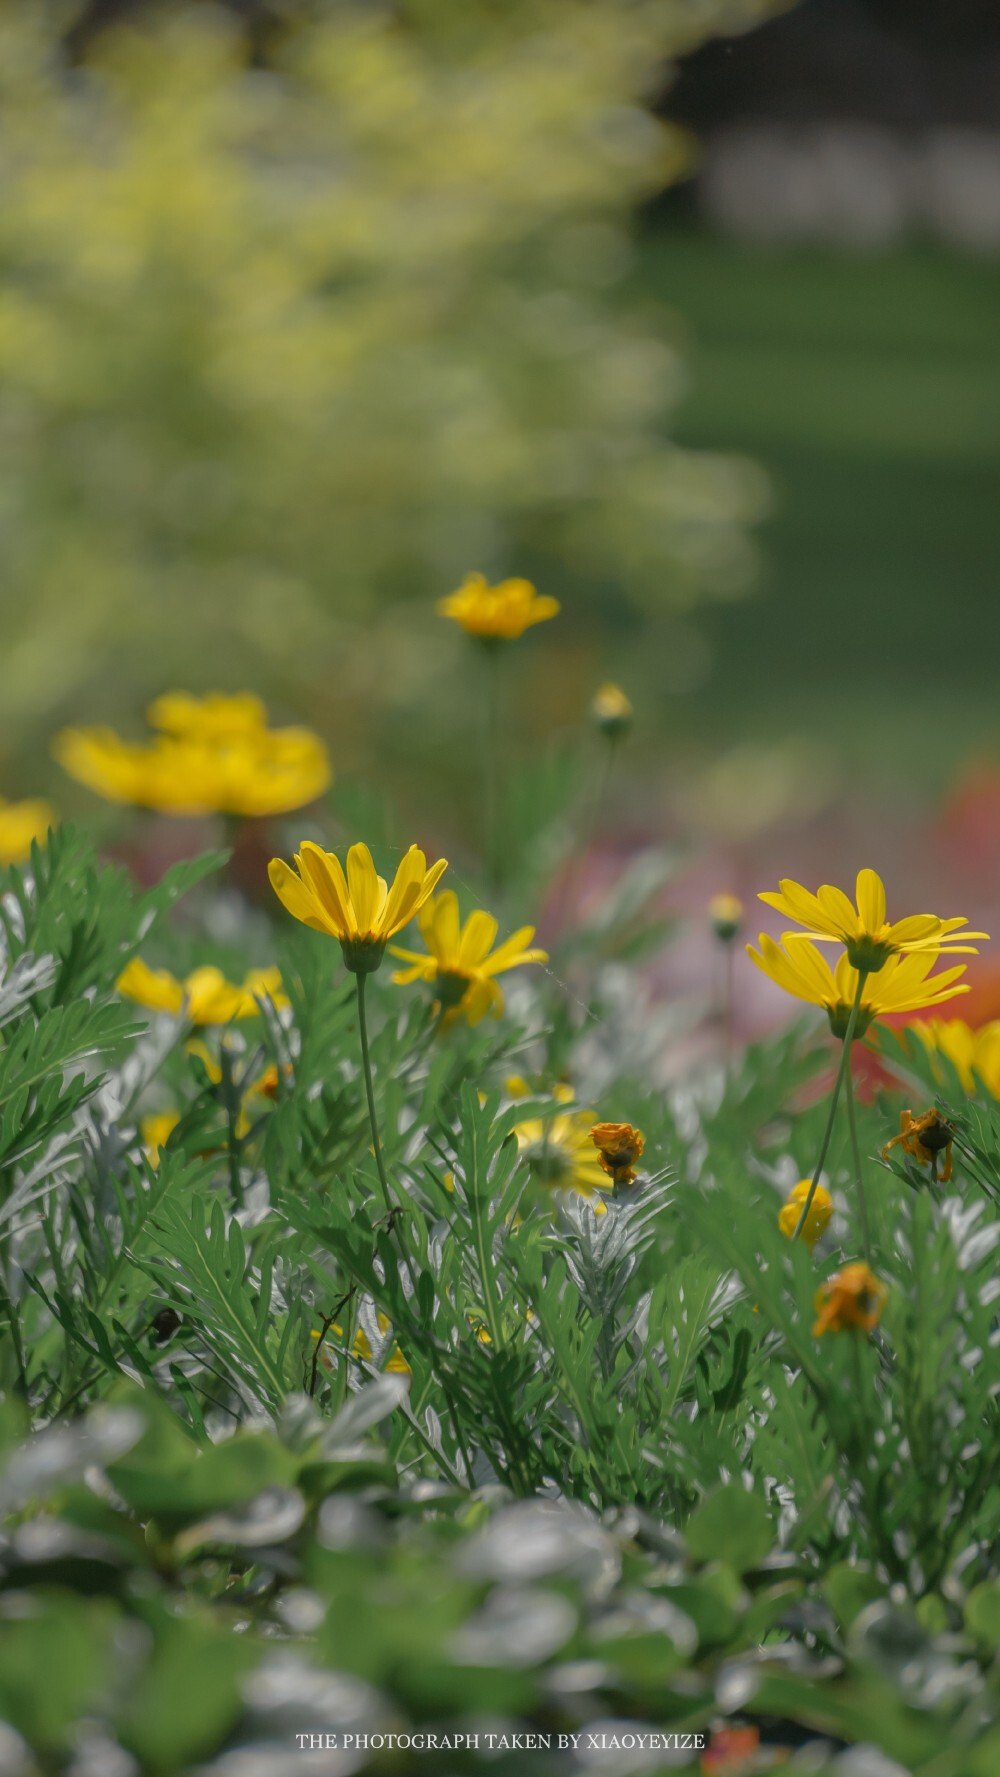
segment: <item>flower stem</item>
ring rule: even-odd
[[[367,973],[361,972],[355,975],[356,984],[360,1043],[371,1132],[376,1163],[388,1215],[393,1216],[393,1208],[379,1134],[368,1039],[366,1001]]]
[[[850,1068],[851,1047],[860,1009],[863,992],[869,970],[859,970],[857,987],[854,1001],[842,1042],[841,1059],[830,1102],[828,1117],[820,1150],[808,1192],[792,1239],[798,1239],[806,1222],[816,1191],[831,1139],[837,1105],[845,1078]]]
[[[864,1187],[861,1158],[857,1132],[852,1074],[849,1066],[846,1074],[845,1087],[851,1142],[858,1194],[865,1258],[870,1270],[872,1262],[871,1238],[867,1204]]]
[[[494,644],[486,648],[486,670],[484,748],[484,827],[485,871],[489,887],[494,890],[499,886],[500,872],[499,864],[500,848],[499,820],[500,816],[499,756],[500,734],[500,649]]]

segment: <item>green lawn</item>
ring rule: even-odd
[[[711,678],[683,711],[684,721],[725,741],[742,734],[765,740],[795,733],[831,736],[846,763],[873,759],[889,781],[916,771],[943,783],[962,756],[1000,743],[1000,266],[916,248],[872,259],[828,252],[754,249],[693,233],[672,233],[646,245],[647,287],[681,316],[692,383],[675,425],[682,443],[745,450],[766,466],[774,486],[775,514],[761,533],[764,568],[754,597],[704,618],[716,654]]]

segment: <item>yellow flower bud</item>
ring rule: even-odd
[[[612,682],[605,682],[596,692],[590,706],[591,719],[601,732],[610,740],[616,740],[625,734],[631,726],[633,718],[633,707],[629,699],[618,685]]]

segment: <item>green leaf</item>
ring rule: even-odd
[[[767,1506],[761,1496],[734,1482],[715,1490],[697,1507],[686,1527],[686,1537],[691,1554],[698,1560],[725,1562],[738,1572],[745,1572],[757,1566],[771,1548],[772,1534]]]

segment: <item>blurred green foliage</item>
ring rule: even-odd
[[[13,0],[0,17],[0,481],[0,595],[5,637],[7,738],[42,735],[61,714],[118,716],[170,681],[259,685],[345,744],[357,713],[384,698],[408,708],[442,651],[421,608],[473,567],[571,580],[581,609],[612,599],[656,612],[746,584],[750,558],[745,526],[761,510],[762,481],[747,463],[675,447],[664,427],[681,382],[677,351],[654,306],[625,298],[630,212],[689,164],[691,144],[647,109],[671,56],[718,28],[737,28],[769,9],[765,0],[429,5],[292,4],[254,56],[235,17],[207,6],[142,7],[89,38],[81,61],[65,51],[66,8]],[[358,627],[374,605],[391,610],[383,627]]]

